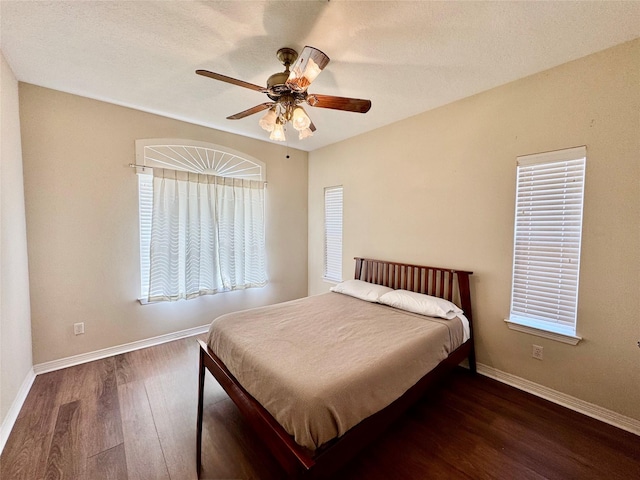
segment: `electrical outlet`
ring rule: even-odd
[[[76,335],[80,335],[85,333],[84,328],[84,323],[82,322],[78,323],[75,323],[73,327],[74,327],[74,334]]]
[[[538,345],[533,344],[535,345],[532,345],[532,357],[539,360],[543,360],[543,347]]]

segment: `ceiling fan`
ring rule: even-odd
[[[361,113],[367,113],[371,107],[371,101],[368,100],[308,93],[307,88],[326,66],[329,62],[329,57],[321,51],[313,47],[305,46],[300,55],[292,48],[280,48],[276,56],[285,67],[285,71],[273,74],[267,80],[267,88],[206,70],[196,70],[197,74],[266,94],[272,100],[230,116],[226,119],[237,120],[265,110],[269,110],[261,119],[259,123],[262,128],[271,132],[270,139],[278,141],[285,141],[284,125],[289,121],[299,133],[300,139],[311,136],[316,129],[301,104],[305,102],[308,106]]]

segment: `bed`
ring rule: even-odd
[[[475,372],[475,360],[469,278],[472,272],[362,258],[358,257],[351,287],[366,285],[366,297],[354,298],[351,292],[341,292],[342,284],[336,288],[339,293],[328,293],[281,304],[222,316],[213,322],[207,343],[200,341],[199,391],[197,421],[197,469],[200,476],[201,462],[204,381],[207,370],[212,374],[234,402],[247,421],[291,478],[326,478],[338,470],[416,402],[437,381],[467,358],[471,372]],[[397,308],[397,298],[421,297],[410,292],[436,297],[455,309],[442,318],[433,318]],[[311,343],[330,355],[319,356],[311,351]],[[361,353],[355,347],[362,343]]]

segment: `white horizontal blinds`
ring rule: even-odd
[[[141,295],[140,298],[147,298],[148,294],[149,284],[150,252],[153,194],[153,175],[145,173],[138,173],[139,207],[140,250]]]
[[[324,257],[324,268],[323,277],[328,280],[338,282],[342,281],[342,242],[343,220],[343,186],[337,186],[335,187],[328,187],[324,189],[325,209],[325,234]]]
[[[518,158],[514,250],[511,321],[546,325],[551,330],[575,334],[577,307],[586,151],[583,147]]]

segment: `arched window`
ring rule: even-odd
[[[264,223],[264,198],[266,174],[264,162],[228,148],[203,142],[171,139],[146,139],[136,141],[136,165],[139,189],[140,248],[141,291],[140,298],[141,303],[186,299],[230,290],[264,286],[266,282]]]
[[[204,142],[176,139],[145,139],[136,141],[136,164],[151,168],[155,167],[225,177],[267,181],[265,163],[243,153],[221,146]]]

